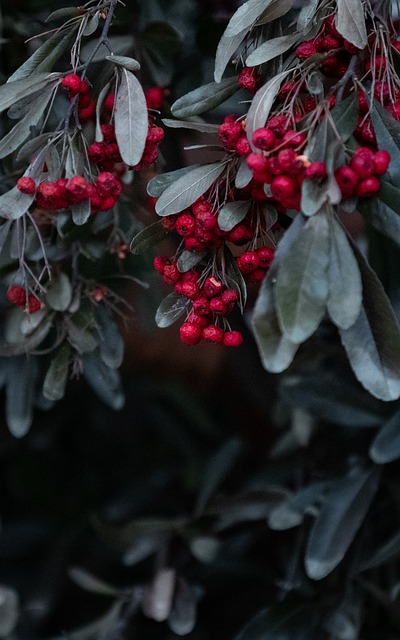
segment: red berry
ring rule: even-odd
[[[280,114],[272,117],[268,120],[267,124],[267,128],[271,129],[276,137],[282,138],[289,125],[289,118],[286,116]]]
[[[222,282],[218,280],[213,276],[207,278],[203,286],[203,290],[206,296],[210,298],[218,295],[222,292],[223,286]]]
[[[305,172],[304,177],[315,182],[320,183],[325,179],[327,175],[327,171],[325,163],[321,162],[313,162],[306,168]]]
[[[237,258],[237,264],[240,271],[244,274],[249,273],[259,267],[260,261],[258,254],[254,251],[247,251]]]
[[[284,174],[274,177],[271,183],[271,192],[274,198],[281,200],[286,197],[291,197],[297,194],[299,190],[296,180],[292,177]]]
[[[80,93],[82,82],[80,78],[77,74],[69,74],[62,79],[61,85],[68,90],[71,96],[75,96],[76,94]]]
[[[241,135],[243,131],[242,126],[240,122],[228,120],[228,122],[226,117],[224,121],[219,127],[218,130],[218,134],[222,142],[227,149],[232,150],[235,148],[236,143]]]
[[[29,295],[27,301],[27,309],[29,313],[34,313],[41,309],[42,308],[42,304],[38,298],[37,297],[33,295]]]
[[[120,180],[110,172],[101,172],[98,176],[96,182],[96,186],[98,193],[102,196],[113,196],[118,197],[122,188]]]
[[[103,104],[104,107],[107,111],[112,112],[114,108],[115,102],[115,94],[113,93],[109,93],[111,94],[108,94]]]
[[[338,185],[341,190],[343,197],[347,198],[353,196],[357,185],[359,180],[358,176],[352,168],[348,166],[340,166],[334,173],[336,181]]]
[[[250,153],[247,159],[247,164],[250,169],[258,173],[262,173],[268,170],[268,159],[263,155],[259,153]]]
[[[163,274],[165,266],[169,265],[171,261],[167,258],[162,256],[157,256],[154,258],[153,265],[155,269],[155,270],[161,274]]]
[[[294,130],[288,130],[283,136],[282,143],[287,147],[299,148],[304,144],[306,140],[306,136],[302,133]]]
[[[26,291],[22,286],[14,285],[8,288],[7,293],[7,298],[12,304],[23,307],[25,306],[26,298]]]
[[[196,223],[195,219],[191,214],[185,213],[179,216],[176,221],[175,228],[178,234],[184,237],[194,235],[194,231]]]
[[[210,299],[205,296],[200,296],[194,301],[193,305],[193,309],[195,313],[201,316],[208,315],[209,315],[210,311]]]
[[[83,201],[88,198],[88,186],[86,180],[81,176],[75,176],[68,180],[66,187],[69,197],[72,203],[79,203]]]
[[[28,195],[32,195],[34,194],[36,190],[36,186],[35,182],[32,178],[28,177],[21,177],[17,182],[17,188],[23,193]]]
[[[250,152],[251,150],[250,145],[247,139],[246,135],[242,134],[239,138],[235,145],[235,150],[239,155],[243,156],[247,156]]]
[[[199,324],[191,322],[185,322],[180,328],[180,338],[182,342],[188,345],[194,345],[199,343],[201,339],[202,334],[202,330]]]
[[[195,237],[186,237],[185,240],[185,248],[189,251],[190,251],[194,253],[200,253],[204,251],[205,251],[206,247],[205,243],[201,242],[202,241]]]
[[[369,177],[373,175],[374,171],[374,164],[373,157],[368,158],[364,155],[358,154],[356,153],[352,158],[350,162],[350,166],[356,173],[360,179],[364,179]]]
[[[171,285],[175,285],[181,277],[181,273],[180,273],[176,264],[169,264],[171,265],[166,265],[163,271],[163,277],[166,284]]]
[[[364,114],[368,112],[369,110],[369,106],[367,98],[364,92],[360,87],[357,94],[358,96],[358,100],[359,112],[360,114]]]
[[[377,177],[371,176],[362,180],[358,185],[356,189],[356,194],[360,197],[369,197],[373,196],[377,194],[380,188],[380,183]]]
[[[222,342],[224,336],[224,332],[222,328],[221,328],[216,325],[209,325],[203,329],[202,334],[203,339],[215,344],[218,344]]]
[[[193,323],[198,325],[202,328],[203,328],[209,325],[210,320],[208,317],[199,315],[193,312],[192,312],[188,315],[187,322],[189,323]]]
[[[164,98],[164,93],[165,91],[163,87],[159,86],[154,86],[156,87],[151,87],[144,92],[146,101],[147,108],[149,109],[160,110],[162,106]]]
[[[220,296],[216,296],[210,299],[210,311],[219,315],[225,315],[228,311],[227,307]]]
[[[271,129],[264,127],[258,129],[253,133],[252,138],[252,142],[255,147],[261,150],[270,150],[274,148],[277,142],[276,137],[274,133]]]
[[[192,282],[178,282],[176,286],[177,287],[179,283],[181,286],[179,291],[177,290],[179,294],[188,298],[189,299],[194,300],[200,295],[201,291],[200,287],[196,283]]]
[[[267,269],[271,264],[274,258],[275,252],[273,248],[264,246],[258,248],[257,251],[260,267]]]
[[[238,85],[249,91],[251,94],[255,94],[260,85],[259,78],[257,71],[255,67],[245,67],[240,73],[238,77]]]
[[[387,150],[382,149],[376,152],[373,159],[374,165],[374,174],[378,176],[383,175],[387,170],[390,162],[391,156]]]
[[[221,297],[224,304],[228,306],[232,304],[234,304],[239,301],[240,296],[238,291],[234,289],[228,289],[223,292]]]
[[[300,160],[300,166],[297,160],[297,153],[291,148],[287,148],[281,150],[278,154],[277,158],[280,166],[284,171],[289,173],[293,170],[297,170],[303,166]]]
[[[322,38],[321,49],[319,50],[328,51],[332,49],[337,49],[343,46],[343,38],[336,36],[332,34],[329,34]]]
[[[261,268],[259,268],[246,275],[246,282],[254,284],[259,283],[263,280],[266,274],[265,270]]]
[[[305,41],[297,47],[296,51],[296,55],[300,60],[304,60],[309,58],[317,53],[317,48],[313,42],[311,41]]]
[[[244,224],[237,224],[228,234],[228,241],[234,244],[239,246],[245,244],[253,237],[253,233],[251,229]]]
[[[239,346],[242,344],[243,340],[242,334],[238,331],[226,331],[224,334],[223,338],[223,342],[224,346],[235,347]]]
[[[308,95],[303,98],[302,103],[303,108],[305,112],[306,113],[308,113],[313,112],[317,105],[317,102],[315,97],[310,95]]]
[[[341,37],[341,36],[336,27],[335,22],[335,14],[333,14],[329,16],[324,20],[324,24],[326,32],[331,34],[337,37]]]
[[[116,138],[115,134],[115,130],[112,124],[102,124],[101,126],[101,130],[103,137],[104,142],[110,142],[115,141]]]

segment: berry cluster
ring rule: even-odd
[[[90,183],[82,176],[75,176],[69,179],[62,178],[54,182],[50,181],[44,181],[40,182],[37,188],[33,179],[24,177],[17,180],[17,188],[24,193],[35,194],[35,199],[34,203],[37,208],[45,210],[58,211],[80,203],[89,199],[91,204],[91,213],[93,214],[99,211],[106,211],[112,208],[116,203],[119,197],[121,190],[121,181],[113,174],[109,172],[101,172],[94,183]]]
[[[390,161],[390,154],[385,150],[379,150],[374,153],[369,147],[359,147],[354,154],[350,161],[349,165],[340,167],[335,172],[335,178],[341,190],[343,199],[355,196],[362,197],[370,197],[376,195],[380,188],[380,184],[379,177],[385,174],[388,168]]]
[[[21,286],[17,285],[13,285],[8,288],[7,293],[7,298],[13,305],[21,307],[28,313],[34,313],[41,309],[43,306],[41,302],[35,295],[31,294],[27,294],[25,288]]]
[[[216,344],[222,344],[226,346],[239,346],[242,342],[242,336],[240,332],[231,330],[226,320],[226,316],[231,313],[240,300],[239,292],[235,289],[229,288],[219,276],[209,276],[205,277],[199,271],[192,269],[183,273],[179,271],[176,263],[163,256],[157,256],[154,260],[154,267],[163,277],[166,284],[173,286],[177,294],[192,302],[191,308],[184,323],[180,326],[180,337],[182,342],[189,345],[194,345],[203,340]]]
[[[254,283],[261,282],[264,278],[274,258],[275,252],[272,247],[262,246],[252,250],[243,252],[236,260],[237,265],[244,278],[247,283]]]
[[[73,101],[77,96],[78,104],[78,115],[80,123],[84,123],[92,119],[96,111],[96,103],[93,97],[89,93],[89,86],[87,82],[83,80],[76,74],[67,74],[62,81],[62,86],[68,90],[70,100]]]

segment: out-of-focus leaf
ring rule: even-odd
[[[172,292],[162,301],[157,310],[155,319],[158,327],[165,328],[173,324],[178,319],[188,311],[189,302],[187,298],[180,296],[174,292]]]
[[[356,128],[359,110],[357,96],[352,95],[347,98],[339,102],[331,111],[331,115],[343,142],[347,142]]]
[[[196,513],[201,513],[214,493],[232,469],[241,451],[242,446],[239,439],[235,438],[225,443],[221,449],[211,458],[203,474],[203,478],[196,504]]]
[[[294,33],[294,34],[279,36],[266,41],[256,48],[246,59],[246,65],[250,67],[256,66],[265,63],[286,52],[290,48],[296,44],[302,37],[299,33]]]
[[[371,445],[369,452],[371,459],[377,464],[386,464],[400,457],[400,412],[396,411],[393,415],[381,428],[378,432]]]
[[[124,68],[121,71],[121,78],[115,101],[115,132],[121,156],[126,164],[133,166],[139,163],[143,154],[148,130],[148,115],[146,101],[143,90],[140,83],[134,74]]]
[[[72,289],[70,281],[66,273],[60,272],[56,278],[51,283],[48,288],[46,295],[46,302],[51,308],[57,311],[63,311],[67,310],[71,302],[72,296]]]
[[[89,592],[101,595],[116,597],[123,597],[125,594],[124,590],[118,588],[105,582],[82,568],[78,567],[71,567],[68,571],[69,578],[76,584],[83,589]]]
[[[251,205],[251,201],[245,201],[235,200],[224,205],[220,210],[218,214],[218,227],[224,231],[229,231],[246,217]]]
[[[295,604],[279,603],[260,611],[242,630],[233,640],[309,640],[312,636],[313,618],[310,614],[310,607],[303,605]]]
[[[264,126],[270,112],[275,99],[280,89],[282,82],[289,72],[290,71],[283,71],[275,76],[259,89],[256,93],[253,99],[247,115],[246,124],[246,132],[249,143],[254,150],[252,139],[254,131]]]
[[[192,165],[187,167],[156,176],[151,179],[147,186],[147,193],[151,196],[156,198],[160,197],[165,190],[181,177],[191,172],[195,168],[202,166],[200,165]]]
[[[169,232],[163,225],[161,221],[157,221],[141,230],[139,233],[135,235],[130,244],[130,249],[132,253],[137,254],[147,251],[147,249],[157,244],[167,236]]]
[[[362,571],[375,568],[388,563],[392,563],[396,561],[400,558],[400,533],[396,533],[381,546],[377,549],[375,549],[371,556],[360,565],[359,569]]]
[[[198,167],[180,177],[167,188],[158,199],[155,208],[159,216],[166,216],[181,212],[195,202],[200,196],[204,194],[223,172],[227,163],[216,162]]]
[[[329,284],[328,273],[330,242],[329,233],[329,211],[324,210],[308,220],[297,237],[292,243],[291,248],[278,268],[276,280],[276,307],[280,326],[289,340],[295,343],[300,343],[307,339],[317,328],[324,315],[329,292]]]
[[[96,39],[92,39],[85,44],[81,49],[81,58],[84,63],[90,59],[91,63],[98,62],[103,62],[110,53],[110,49],[105,45],[100,46],[93,57],[92,56],[95,48],[97,49],[98,43]],[[125,56],[134,44],[134,38],[130,35],[120,35],[116,36],[112,35],[108,37],[108,43],[115,55],[120,55]]]
[[[358,640],[359,636],[363,613],[360,600],[352,593],[352,597],[342,602],[324,621],[323,628],[330,633],[332,637],[338,640]]]
[[[54,21],[61,19],[67,19],[78,16],[81,8],[75,7],[65,7],[56,10],[50,13],[50,15],[46,18],[46,22]]]
[[[72,42],[72,38],[76,35],[76,27],[74,27],[67,33],[64,31],[56,32],[51,36],[8,78],[7,83],[14,82],[35,74],[49,72],[60,58],[70,46]]]
[[[395,210],[399,207],[392,198],[388,198],[389,191],[385,187],[390,183],[384,183],[381,179],[381,190],[378,198],[360,200],[357,208],[367,221],[371,225],[399,245],[400,245],[400,214]],[[390,194],[397,193],[397,202],[400,202],[400,190],[390,184]],[[385,198],[385,202],[382,198]]]
[[[120,410],[123,406],[125,402],[125,398],[119,374],[117,370],[106,365],[101,358],[98,350],[88,353],[84,353],[82,358],[83,366],[83,374],[92,389],[103,402],[115,410]]]
[[[362,285],[359,267],[345,232],[335,216],[331,216],[330,221],[331,247],[329,266],[329,296],[327,302],[327,310],[333,322],[339,327],[346,329],[352,325],[357,319],[361,311],[362,299]]]
[[[53,401],[57,401],[63,398],[65,394],[71,355],[71,348],[68,343],[64,343],[57,351],[51,362],[43,383],[43,396],[47,399]]]
[[[142,605],[144,615],[158,622],[166,621],[171,613],[176,580],[176,570],[171,568],[162,568],[157,571],[152,583],[147,589],[145,593]]]
[[[349,473],[332,484],[324,500],[320,511],[312,528],[308,542],[305,558],[305,567],[307,575],[312,579],[319,580],[327,576],[343,559],[366,515],[376,492],[379,482],[379,471],[374,468],[365,470],[360,468],[353,468]]]
[[[171,111],[174,116],[178,118],[185,118],[203,113],[212,109],[224,102],[238,90],[237,77],[236,76],[225,79],[218,83],[212,82],[202,86],[192,91],[175,101],[171,107]]]
[[[178,576],[176,583],[176,587],[173,604],[168,620],[168,625],[173,632],[180,636],[184,636],[192,632],[196,623],[196,598],[192,588],[189,586],[184,578]]]
[[[151,21],[140,34],[141,44],[141,52],[155,82],[161,86],[166,86],[171,84],[176,66],[176,61],[179,57],[183,44],[183,38],[180,32],[167,22]]]
[[[10,358],[7,371],[7,383],[5,411],[7,424],[10,431],[15,437],[20,438],[26,435],[32,423],[33,417],[33,407],[35,386],[37,374],[37,362],[35,356],[22,356]]]
[[[317,504],[319,504],[324,493],[329,485],[329,482],[320,481],[315,482],[291,495],[277,506],[268,517],[268,523],[270,528],[277,531],[290,529],[299,525],[303,522],[306,513],[313,513]]]
[[[18,593],[10,587],[4,585],[0,585],[0,638],[6,638],[10,636],[17,624],[19,616],[19,608],[20,606]]]
[[[101,358],[105,365],[111,368],[118,368],[122,363],[124,352],[124,342],[120,332],[116,323],[106,308],[102,305],[98,305],[95,312],[95,319],[99,336],[99,349]]]
[[[359,265],[363,287],[363,305],[358,319],[351,327],[345,330],[339,329],[342,342],[347,354],[352,368],[356,377],[363,386],[376,397],[385,401],[398,399],[400,395],[400,351],[397,347],[400,343],[400,329],[395,315],[381,283],[358,249],[353,244],[353,250]]]
[[[108,55],[110,56],[106,56],[106,60],[107,60],[120,67],[132,72],[140,70],[140,63],[136,60],[130,57],[113,55]]]
[[[337,0],[337,5],[336,28],[343,37],[360,49],[364,49],[367,45],[366,17],[364,11],[364,5],[362,0]]]

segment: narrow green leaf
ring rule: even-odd
[[[96,103],[96,121],[95,138],[96,142],[103,142],[103,134],[101,128],[101,124],[103,103],[105,99],[109,92],[111,84],[111,81],[105,84],[102,88],[98,96]]]
[[[184,128],[205,133],[209,133],[214,134],[218,133],[218,125],[205,123],[205,122],[179,120],[168,118],[162,118],[162,123],[171,128]]]
[[[99,16],[100,12],[96,11],[92,16],[88,16],[87,22],[82,34],[85,38],[93,34],[97,30],[99,23]]]
[[[0,86],[0,112],[3,111],[22,98],[25,97],[28,92],[35,92],[40,90],[51,84],[61,81],[62,76],[58,73],[43,73],[20,79]]]
[[[18,593],[13,589],[2,584],[0,587],[0,638],[6,638],[11,637],[11,635],[17,625],[20,613],[20,603]]]
[[[168,230],[162,225],[162,221],[158,221],[141,230],[138,234],[135,235],[130,244],[130,249],[133,254],[139,254],[144,252],[168,236]]]
[[[181,177],[191,172],[195,168],[202,166],[200,165],[191,165],[180,169],[162,174],[156,176],[150,180],[147,186],[147,193],[151,196],[156,198],[160,197],[165,190]]]
[[[359,200],[358,209],[362,214],[368,223],[399,245],[400,245],[400,214],[392,207],[398,208],[396,202],[400,202],[400,190],[390,184],[390,192],[394,189],[398,196],[397,201],[390,200],[390,206],[388,203],[387,194],[382,194],[382,187],[378,198]],[[383,195],[385,202],[381,199]],[[383,185],[383,180],[380,184]]]
[[[306,513],[312,513],[315,509],[316,505],[320,503],[323,495],[330,483],[323,481],[319,482],[315,482],[291,495],[287,499],[282,501],[277,507],[273,509],[268,519],[268,524],[271,529],[278,531],[287,530],[300,525],[303,521]]]
[[[253,149],[252,137],[255,130],[264,126],[273,105],[274,101],[284,79],[288,74],[290,70],[286,70],[275,76],[271,79],[257,91],[253,99],[247,115],[246,124],[246,130],[248,141]]]
[[[309,607],[297,604],[277,603],[266,609],[261,610],[242,630],[233,640],[309,640],[312,636],[313,619]]]
[[[218,162],[201,166],[194,169],[180,177],[164,191],[158,200],[155,207],[156,212],[161,216],[166,216],[181,212],[192,204],[202,195],[206,192],[222,173],[225,169],[226,163]]]
[[[0,159],[5,157],[17,149],[31,134],[33,129],[39,122],[52,97],[52,89],[45,91],[30,104],[30,109],[23,119],[18,122],[0,141]]]
[[[138,61],[130,57],[113,55],[108,55],[110,56],[106,56],[106,60],[111,62],[117,66],[121,67],[131,72],[140,70],[140,65]]]
[[[252,179],[253,175],[252,170],[248,167],[246,158],[242,158],[239,165],[235,178],[235,186],[237,189],[241,189],[245,187],[249,184]]]
[[[68,373],[71,360],[71,348],[68,343],[64,343],[58,350],[51,361],[50,365],[45,377],[42,391],[45,398],[51,401],[56,401],[61,400],[64,396],[68,377]]]
[[[195,253],[187,250],[184,250],[178,259],[177,264],[178,270],[183,273],[184,273],[194,268],[203,259],[206,254],[206,252]]]
[[[243,201],[237,200],[226,204],[219,210],[218,217],[218,227],[224,231],[229,231],[238,224],[246,217],[251,205],[251,201]]]
[[[234,36],[230,36],[226,35],[226,29],[218,44],[215,59],[215,63],[214,78],[217,83],[221,82],[222,77],[228,64],[246,36],[248,30],[246,28]]]
[[[359,113],[357,95],[352,95],[347,98],[339,102],[330,112],[338,132],[343,142],[347,142],[352,135],[356,127]]]
[[[101,580],[84,569],[73,566],[68,571],[68,575],[71,580],[80,587],[88,592],[103,595],[114,597],[123,597],[125,594],[124,590],[119,589]]]
[[[251,27],[261,15],[268,6],[274,0],[249,0],[241,5],[234,14],[230,20],[226,29],[225,34],[230,37],[238,35],[242,31]]]
[[[202,86],[192,91],[175,101],[171,107],[171,111],[174,116],[178,118],[185,118],[203,113],[212,109],[224,102],[234,94],[238,90],[237,77],[235,76],[222,80],[218,83],[212,82]]]
[[[362,279],[363,291],[363,305],[358,319],[350,328],[345,330],[339,329],[342,343],[345,349],[355,376],[364,387],[377,398],[386,401],[395,400],[400,397],[400,328],[393,310],[381,283],[358,249],[353,244],[353,250],[359,265]]]
[[[359,267],[346,234],[341,225],[335,216],[331,216],[330,221],[331,248],[329,266],[329,296],[327,302],[327,310],[333,322],[339,327],[346,329],[350,327],[357,319],[361,311],[362,299],[362,285]]]
[[[370,447],[369,454],[372,460],[377,464],[385,464],[393,461],[400,457],[400,412],[396,411],[391,417],[381,428],[378,432]]]
[[[366,17],[364,13],[364,7],[363,0],[337,0],[337,8],[336,27],[340,34],[354,45],[360,49],[364,49],[367,45]]]
[[[263,25],[278,19],[288,13],[294,4],[294,0],[273,0],[269,6],[264,10],[259,19],[257,19],[255,26]]]
[[[209,501],[219,486],[230,472],[237,460],[242,448],[241,441],[237,438],[233,438],[224,444],[216,454],[211,457],[204,471],[202,481],[196,503],[195,511],[198,515],[203,511]]]
[[[162,301],[157,310],[155,319],[158,327],[163,328],[169,327],[171,325],[188,311],[189,303],[188,299],[173,292],[172,292]]]
[[[72,297],[72,289],[70,281],[66,273],[60,272],[56,278],[51,283],[48,288],[46,295],[46,302],[49,306],[51,308],[57,311],[66,311],[71,303]]]
[[[375,99],[373,105],[371,112],[371,119],[375,132],[379,148],[387,150],[390,153],[391,159],[387,172],[394,184],[399,184],[400,178],[400,124],[389,114],[385,108],[378,103]]]
[[[83,366],[83,373],[88,383],[100,400],[115,410],[120,410],[123,406],[125,402],[125,397],[123,391],[119,374],[116,369],[108,367],[102,360],[98,351],[89,353],[85,353],[82,358]]]
[[[115,132],[121,156],[127,165],[133,166],[139,163],[143,154],[148,130],[148,116],[146,102],[143,90],[138,80],[135,75],[125,69],[121,69],[121,80],[117,93],[115,103]]]
[[[247,57],[245,62],[247,66],[251,67],[263,64],[286,52],[290,48],[296,44],[302,37],[299,33],[293,33],[295,34],[285,35],[270,39],[259,46]]]
[[[120,367],[122,363],[124,352],[124,342],[118,327],[108,310],[103,305],[98,305],[95,311],[95,319],[99,336],[99,352],[102,360],[106,366],[116,369]]]
[[[370,558],[362,563],[360,569],[362,571],[375,568],[388,563],[393,563],[400,558],[400,533],[396,533],[386,542],[382,546],[375,550]]]
[[[14,82],[30,76],[33,74],[44,73],[48,72],[53,68],[56,63],[70,46],[72,41],[76,34],[77,26],[71,28],[66,34],[65,31],[56,32],[51,36],[8,78],[7,83]]]
[[[35,357],[31,356],[19,355],[21,356],[10,358],[8,363],[7,378],[6,403],[5,407],[6,421],[9,429],[13,436],[20,438],[26,435],[32,423],[33,417],[33,407],[35,386],[37,375],[37,361]]]
[[[56,10],[50,13],[50,15],[46,18],[46,22],[54,21],[61,19],[66,19],[78,16],[80,9],[77,7],[65,7]]]
[[[80,226],[86,223],[90,216],[91,210],[91,202],[89,198],[81,202],[71,205],[72,220],[76,225]]]
[[[377,490],[379,482],[379,471],[375,468],[366,470],[359,468],[353,468],[347,475],[333,483],[324,500],[320,512],[315,521],[310,533],[305,556],[305,567],[308,577],[314,580],[320,580],[327,576],[343,559],[357,532],[362,524]]]
[[[276,283],[276,301],[279,324],[289,340],[295,343],[300,343],[307,339],[317,328],[325,313],[326,305],[329,293],[329,282],[328,271],[330,246],[329,229],[329,212],[324,210],[308,220],[298,236],[292,244],[289,252],[278,268]]]

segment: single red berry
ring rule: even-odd
[[[97,190],[100,195],[105,197],[109,196],[113,196],[118,197],[121,191],[121,181],[115,176],[110,172],[101,172],[98,176],[96,182],[96,186]]]
[[[271,183],[271,192],[274,198],[280,201],[285,197],[291,197],[297,194],[299,190],[296,180],[292,177],[284,174],[274,177]]]
[[[205,296],[201,296],[197,297],[193,304],[193,309],[195,313],[201,316],[208,315],[209,315],[210,311],[210,299]]]
[[[81,86],[79,91],[80,97],[89,93],[89,84],[84,80],[81,81]]]
[[[278,98],[282,100],[283,102],[296,88],[297,84],[293,81],[292,80],[284,83],[281,87],[279,91]]]
[[[311,41],[305,41],[297,47],[296,51],[296,55],[300,60],[304,60],[309,58],[317,53],[317,48],[313,42]]]
[[[275,252],[273,248],[264,246],[263,247],[259,247],[257,250],[257,254],[259,259],[259,263],[261,268],[265,269],[269,268],[274,258]]]
[[[95,101],[92,97],[89,104],[86,107],[78,109],[78,113],[79,119],[81,123],[85,123],[92,119],[95,114],[96,110],[96,103]]]
[[[201,253],[207,249],[206,245],[197,238],[195,237],[186,237],[184,240],[186,249],[194,253]]]
[[[250,153],[251,149],[250,145],[245,134],[242,134],[239,138],[235,145],[235,150],[238,154],[242,156],[246,156]]]
[[[243,340],[242,334],[238,331],[226,331],[224,334],[223,338],[223,342],[224,346],[235,347],[239,346],[242,344]]]
[[[218,280],[213,276],[207,278],[204,284],[203,289],[205,295],[210,298],[218,295],[222,292],[223,286],[222,282]]]
[[[18,190],[25,194],[29,195],[33,195],[34,194],[36,190],[36,186],[35,182],[32,178],[28,177],[21,177],[17,182],[17,186]]]
[[[203,329],[202,334],[203,339],[215,344],[218,344],[222,342],[224,336],[224,332],[222,328],[221,328],[216,325],[211,324]]]
[[[163,274],[165,266],[169,265],[171,261],[167,258],[163,256],[157,256],[154,258],[153,265],[155,269],[155,270],[161,274]]]
[[[251,229],[244,224],[237,224],[228,234],[228,241],[238,246],[245,244],[253,237],[253,233]]]
[[[337,74],[337,70],[340,63],[340,60],[337,54],[332,54],[323,60],[321,67],[322,72],[327,76],[331,77],[332,75],[334,78]]]
[[[358,176],[352,168],[348,166],[342,166],[335,170],[334,175],[337,183],[342,193],[343,197],[347,198],[353,196],[357,185],[359,180]]]
[[[224,315],[226,314],[228,310],[227,305],[223,302],[222,297],[218,296],[216,296],[210,299],[210,311],[216,314],[220,315]]]
[[[281,114],[280,115],[276,115],[270,118],[267,122],[267,128],[271,129],[277,138],[282,138],[289,125],[289,117]]]
[[[189,299],[194,300],[201,294],[201,290],[198,284],[193,282],[177,282],[176,288],[179,283],[181,286],[179,292],[179,294]]]
[[[237,264],[240,271],[244,274],[249,273],[257,269],[260,263],[260,260],[257,252],[253,251],[247,251],[237,258]]]
[[[311,95],[306,95],[302,100],[302,105],[305,112],[306,113],[310,113],[315,110],[316,106],[317,106],[317,102],[315,97]]]
[[[146,103],[148,109],[160,110],[162,106],[164,98],[165,89],[160,86],[154,86],[156,87],[151,87],[144,92]]]
[[[306,137],[304,133],[293,130],[290,130],[285,132],[283,136],[282,141],[285,147],[299,148],[306,142]]]
[[[185,322],[180,328],[180,338],[182,342],[188,345],[194,345],[199,343],[201,339],[202,335],[202,329],[199,324],[191,322]]]
[[[184,237],[190,236],[194,235],[194,231],[196,223],[195,219],[192,215],[187,213],[183,213],[178,217],[176,221],[175,228],[178,234]]]
[[[304,177],[315,182],[320,183],[325,179],[327,175],[327,171],[325,163],[321,162],[313,162],[306,167]]]
[[[7,299],[13,304],[19,306],[24,307],[26,302],[26,292],[24,287],[16,285],[8,287],[7,294]]]
[[[356,194],[360,197],[369,197],[373,196],[377,194],[380,188],[380,183],[379,179],[375,176],[371,176],[362,180],[357,186],[356,190]]]
[[[165,265],[163,272],[163,277],[166,284],[171,285],[175,285],[181,277],[181,273],[180,273],[176,264],[171,264],[169,265]]]
[[[357,93],[358,97],[358,101],[359,113],[363,115],[369,111],[369,106],[367,98],[364,92],[361,88],[359,88]]]
[[[105,156],[105,152],[106,146],[104,142],[96,142],[89,145],[88,150],[88,155],[89,159],[93,161],[95,164],[99,164],[104,161]]]
[[[377,151],[374,155],[373,161],[374,163],[374,174],[378,176],[384,175],[388,168],[390,162],[391,156],[387,150],[382,149]]]
[[[238,302],[240,297],[238,291],[234,289],[226,289],[222,294],[221,298],[225,305],[229,306]]]
[[[196,324],[202,328],[208,326],[210,322],[210,318],[204,315],[203,316],[199,315],[194,312],[192,312],[188,315],[187,320],[187,322]]]
[[[373,156],[369,158],[367,156],[355,153],[350,162],[350,166],[356,173],[360,179],[364,179],[369,177],[373,175],[374,171],[374,163]]]
[[[217,224],[217,219],[211,211],[207,210],[199,211],[196,215],[196,222],[200,227],[206,231],[209,231],[215,228]],[[193,206],[192,209],[193,212]]]
[[[274,148],[277,142],[276,137],[274,133],[270,128],[263,127],[254,131],[252,138],[252,142],[255,147],[261,150],[270,150]]]
[[[69,90],[70,96],[74,96],[80,93],[82,82],[80,78],[77,74],[68,74],[62,79],[61,85],[65,88]]]
[[[246,282],[250,284],[255,284],[259,283],[265,278],[266,272],[263,268],[258,268],[253,271],[245,276]]]
[[[83,201],[89,197],[88,188],[86,180],[81,176],[74,176],[68,180],[66,187],[69,197],[72,203],[79,203]]]
[[[268,170],[268,159],[263,155],[259,153],[250,153],[247,159],[247,164],[250,169],[258,173],[262,173]]]
[[[195,270],[188,270],[190,271],[183,272],[181,278],[183,282],[187,282],[196,283],[198,282],[200,278],[200,274]]]
[[[287,148],[281,150],[278,154],[277,158],[280,166],[283,170],[285,172],[291,173],[292,170],[298,170],[303,166],[300,160],[300,165],[297,160],[297,154],[293,148]]]
[[[29,313],[34,313],[41,309],[42,308],[42,304],[40,300],[35,296],[33,295],[29,295],[26,304],[26,308]]]
[[[230,150],[234,149],[237,142],[243,131],[242,126],[240,122],[228,120],[225,118],[224,122],[219,126],[218,131],[218,135],[226,148]]]
[[[269,158],[268,159],[268,172],[274,176],[280,175],[284,173],[284,169],[282,168],[280,164],[277,156],[273,156]]]
[[[112,112],[114,108],[115,102],[115,94],[113,93],[109,93],[111,94],[108,94],[104,101],[103,105],[106,110],[110,112]]]
[[[103,141],[106,142],[112,142],[116,139],[114,126],[110,124],[102,124],[100,128],[103,136]]]
[[[368,147],[361,146],[356,149],[355,154],[356,155],[366,158],[372,161],[375,155],[373,151]]]
[[[147,141],[154,142],[152,143],[159,144],[164,138],[164,129],[158,126],[156,126],[152,123],[150,122],[148,131],[147,136]]]
[[[319,50],[328,51],[333,49],[337,49],[343,46],[343,38],[341,37],[336,36],[332,34],[329,34],[322,38],[321,49]]]
[[[250,93],[254,95],[260,86],[259,76],[256,67],[245,67],[240,73],[238,77],[238,85],[249,91]]]

